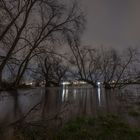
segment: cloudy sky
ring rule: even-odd
[[[140,0],[82,0],[82,3],[87,15],[87,27],[83,37],[83,40],[84,44],[95,46],[103,45],[107,46],[111,46],[117,48],[119,48],[131,46],[140,46]]]

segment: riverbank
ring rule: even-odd
[[[77,118],[68,122],[61,127],[62,128],[49,129],[45,123],[46,122],[35,122],[31,124],[27,124],[23,126],[19,126],[15,127],[13,139],[16,140],[33,140],[31,139],[38,140],[139,140],[140,138],[140,129],[133,128],[129,126],[129,124],[119,117],[114,115],[107,115],[105,116],[99,116],[95,118]]]

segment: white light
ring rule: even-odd
[[[25,84],[27,85],[33,85],[33,83],[31,82],[27,83]]]
[[[64,87],[63,88],[62,95],[62,99],[63,103],[65,101],[67,101],[68,97],[68,89]]]
[[[99,87],[98,89],[97,93],[98,91],[98,95],[99,107],[101,104],[101,89]]]
[[[96,83],[99,85],[102,83],[98,82]]]
[[[61,84],[65,85],[69,85],[71,83],[69,82],[64,82]]]

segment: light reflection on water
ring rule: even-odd
[[[63,84],[62,93],[62,102],[65,101],[67,101],[68,97],[68,88],[64,85]]]
[[[101,105],[101,87],[98,87],[97,94],[98,92],[98,97],[99,105]]]
[[[68,87],[64,86],[61,88],[50,88],[46,89],[42,88],[38,88],[30,90],[17,91],[2,93],[0,96],[0,122],[2,123],[6,122],[7,123],[12,122],[17,119],[18,119],[28,112],[35,105],[40,102],[41,104],[35,108],[35,110],[31,112],[28,118],[30,120],[44,119],[48,117],[49,116],[58,114],[62,117],[60,118],[68,119],[72,117],[81,116],[85,115],[94,116],[98,115],[98,113],[115,113],[123,115],[128,113],[127,112],[127,111],[130,105],[135,106],[140,106],[140,85],[137,86],[129,87],[122,90],[105,90],[103,87],[99,86],[95,89],[91,87]],[[140,125],[140,118],[137,118],[137,124]]]

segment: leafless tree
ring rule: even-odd
[[[95,49],[89,49],[88,47],[84,47],[84,48],[79,46],[79,43],[78,45],[77,40],[75,40],[74,43],[70,42],[70,47],[72,52],[72,56],[70,62],[73,67],[73,69],[75,77],[76,78],[79,80],[82,80],[94,86],[96,86],[96,81],[98,80],[97,75],[99,76],[98,69],[99,71],[98,62],[98,58],[97,60],[98,55],[96,53]]]
[[[39,56],[38,58],[39,62],[39,66],[37,70],[36,68],[36,75],[38,75],[38,79],[40,79],[40,81],[44,81],[45,79],[45,87],[48,87],[53,85],[54,86],[59,86],[64,79],[65,81],[67,77],[67,73],[69,69],[67,65],[63,62],[64,60],[65,59],[61,57],[63,56],[57,55],[56,53],[50,52],[52,53],[45,55],[47,56]]]
[[[99,53],[100,59],[100,63],[97,65],[100,65],[101,77],[101,81],[103,81],[103,85],[104,84],[106,88],[110,88],[110,84],[108,83],[110,83],[114,80],[118,66],[120,63],[120,57],[117,51],[113,49],[104,49],[102,46],[101,49],[100,47],[98,51]]]
[[[118,50],[112,49],[105,49],[102,47],[94,49],[93,49],[86,47],[83,48],[78,45],[77,43],[75,44],[71,42],[70,41],[70,45],[72,52],[73,56],[72,54],[71,64],[76,68],[72,71],[75,71],[73,72],[77,78],[78,79],[85,81],[90,84],[94,86],[96,86],[96,85],[98,81],[103,82],[105,88],[114,88],[122,86],[128,82],[128,81],[132,81],[132,76],[134,72],[135,71],[131,69],[137,68],[133,66],[138,63],[138,50],[131,48],[125,49],[125,50],[122,54],[117,51]]]
[[[129,48],[125,50],[124,54],[122,54],[121,62],[119,66],[118,64],[118,68],[116,74],[116,80],[114,85],[113,88],[116,88],[118,86],[120,87],[124,85],[122,84],[129,83],[133,83],[133,77],[130,75],[133,75],[135,71],[133,70],[133,66],[134,64],[138,64],[139,62],[139,53],[138,49],[133,48]],[[139,67],[135,68],[138,69],[138,68]]]
[[[123,53],[122,54],[113,49],[106,49],[101,48],[100,51],[100,58],[101,60],[99,64],[101,69],[102,76],[101,77],[101,82],[102,80],[105,87],[106,88],[115,88],[125,84],[127,81],[131,81],[132,79],[133,78],[129,75],[133,75],[131,74],[134,73],[134,71],[132,71],[133,67],[133,65],[137,63],[138,59],[137,61],[138,55],[138,51],[136,49],[132,48],[125,49]]]
[[[6,24],[4,29],[5,30],[1,31],[0,40],[2,43],[4,39],[4,45],[6,41],[6,45],[8,45],[7,53],[5,57],[1,63],[0,66],[0,83],[2,80],[2,74],[3,70],[5,67],[17,45],[19,45],[20,38],[26,26],[30,16],[32,9],[37,1],[37,0],[30,1],[32,0],[27,1],[27,0],[23,2],[23,1],[18,0],[8,1],[4,1],[4,0],[0,3],[2,3],[4,12],[2,15],[6,14],[5,15],[6,18],[8,16],[10,18],[6,19],[4,23]],[[13,40],[9,43],[7,44],[7,41],[11,36],[12,35]]]
[[[14,83],[16,87],[20,82],[28,66],[30,61],[34,58],[36,54],[41,53],[52,44],[56,42],[59,42],[66,41],[66,37],[67,35],[71,36],[71,38],[75,37],[79,38],[80,36],[81,31],[83,30],[85,21],[83,13],[78,9],[78,5],[76,2],[72,2],[71,6],[67,6],[67,5],[56,0],[57,1],[51,0],[26,0],[23,2],[19,0],[14,0],[14,6],[16,7],[15,10],[18,13],[12,12],[15,14],[10,17],[9,23],[8,21],[6,28],[2,31],[1,38],[6,38],[8,32],[12,29],[14,38],[9,44],[9,46],[7,50],[7,53],[2,61],[0,65],[0,81],[2,81],[2,74],[5,67],[8,62],[12,56],[15,56],[19,58],[21,63],[19,65]],[[10,6],[8,5],[10,1],[10,0],[8,2],[4,0],[4,3],[9,12]],[[26,51],[25,55],[21,58],[21,54],[23,54],[23,51]]]
[[[20,81],[28,65],[29,61],[32,57],[33,53],[39,50],[45,49],[45,47],[48,47],[50,43],[54,43],[56,41],[64,40],[65,38],[65,34],[70,34],[71,36],[71,37],[76,35],[78,38],[79,34],[77,34],[81,29],[83,26],[84,18],[82,14],[80,13],[79,12],[77,16],[77,11],[76,3],[73,3],[72,7],[68,13],[65,12],[67,12],[64,8],[63,6],[58,3],[51,3],[51,5],[49,5],[49,8],[48,13],[50,13],[50,16],[46,15],[46,13],[45,9],[40,13],[41,19],[41,23],[40,27],[35,30],[35,34],[32,35],[34,41],[32,42],[27,41],[31,46],[31,48],[29,52],[28,52],[18,71],[17,80],[16,78],[15,84],[19,84]],[[43,9],[44,4],[39,8]]]

